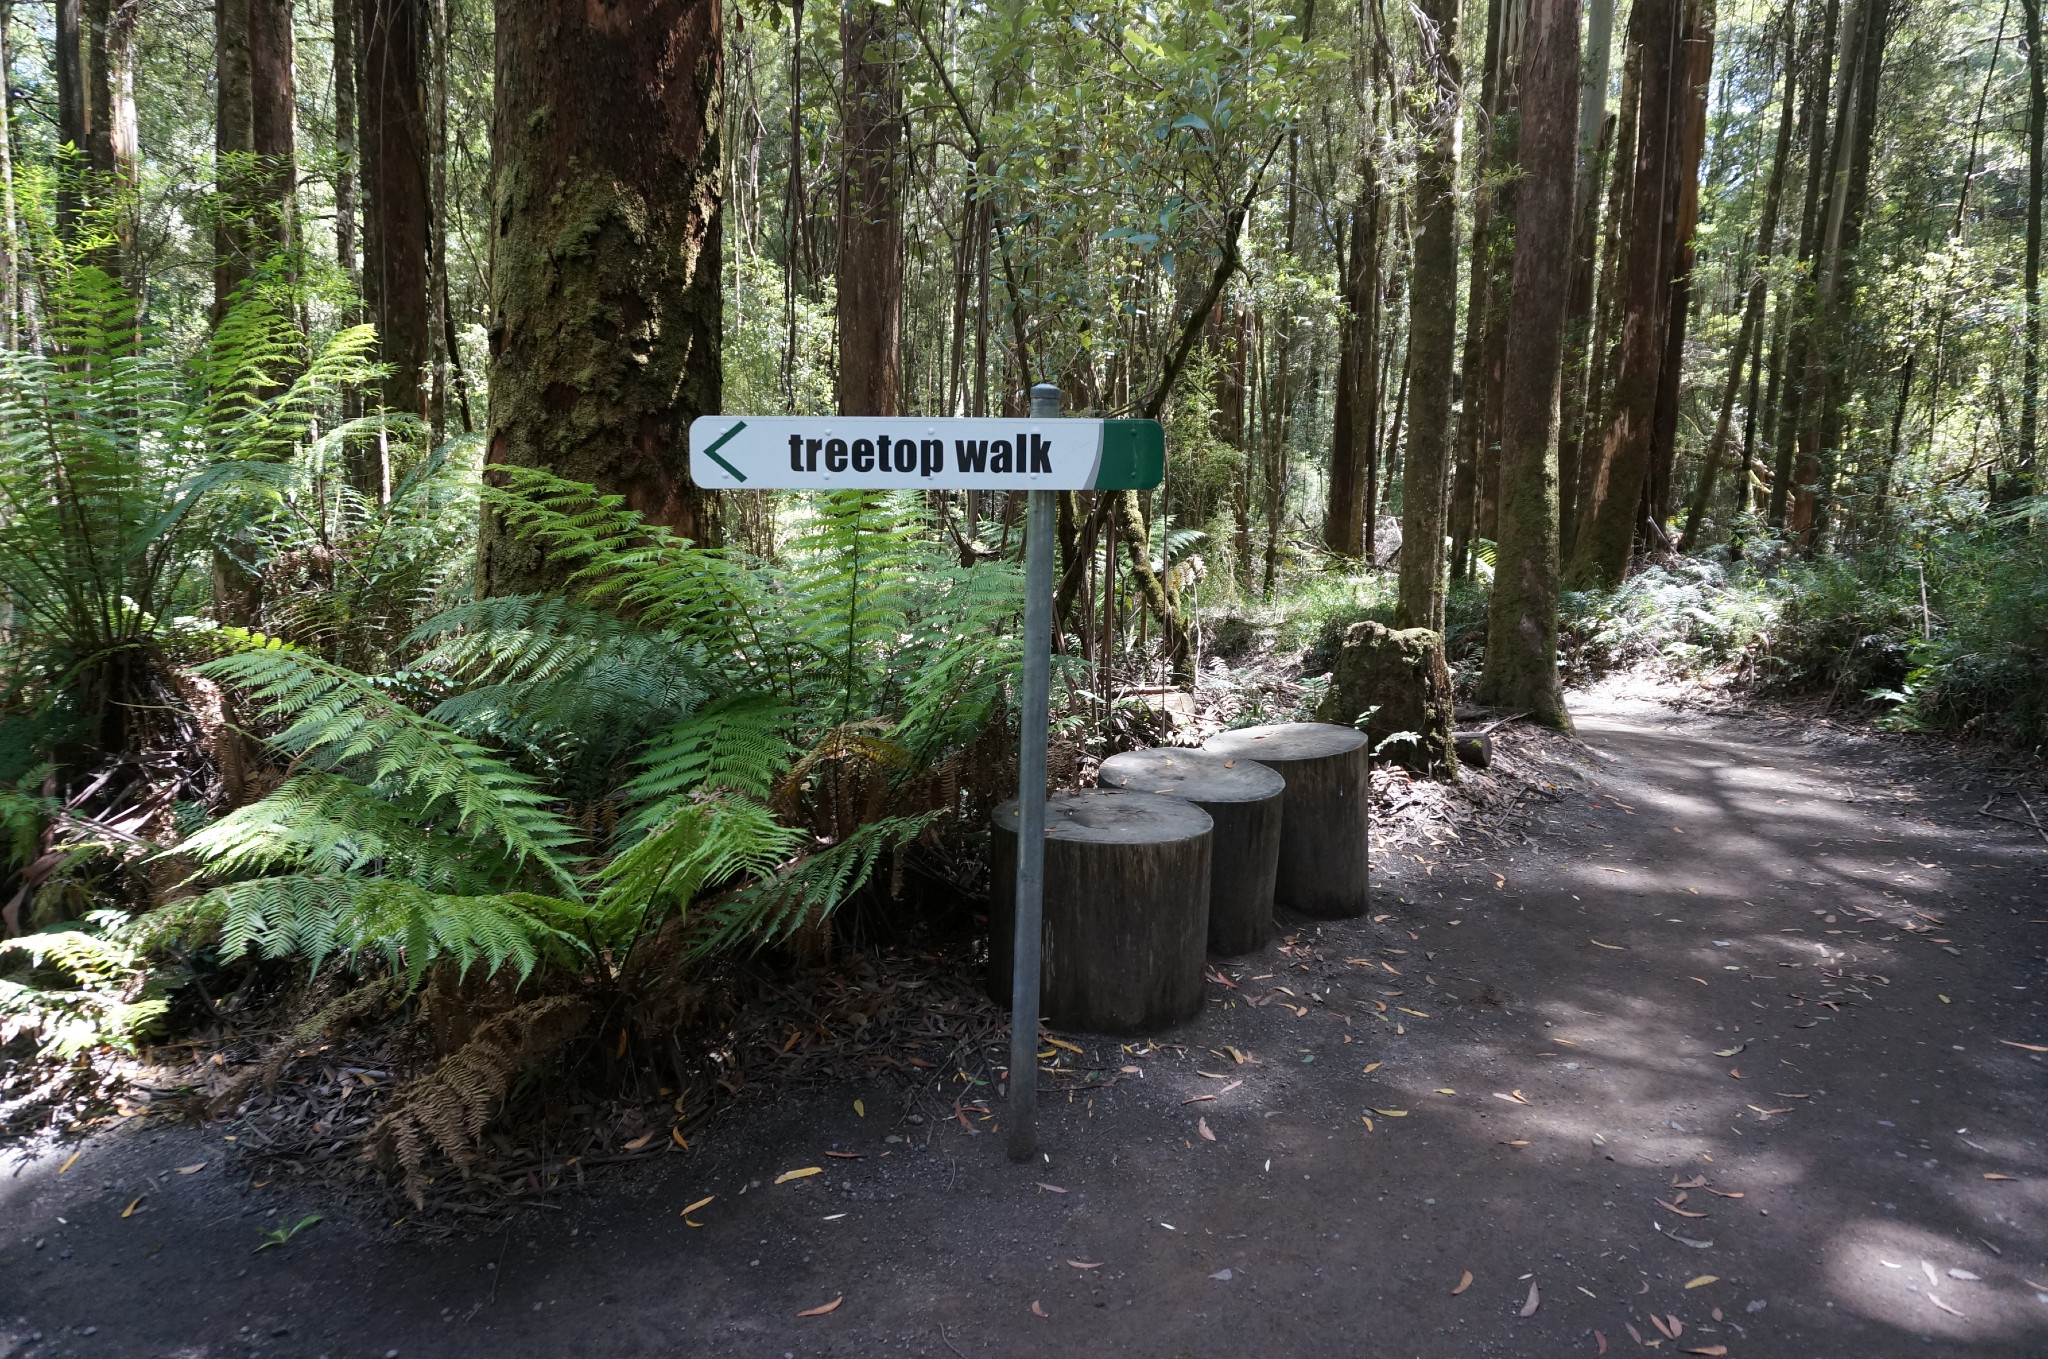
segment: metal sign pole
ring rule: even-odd
[[[1049,679],[1053,598],[1055,491],[1028,491],[1022,690],[1020,700],[1019,799],[1008,1112],[1010,1159],[1022,1162],[1038,1154],[1035,1126],[1042,943],[1042,900],[1044,879],[1046,770],[1049,729]],[[1053,384],[1037,384],[1030,390],[1031,419],[1059,418],[1062,392]]]

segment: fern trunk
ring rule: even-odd
[[[710,497],[687,476],[688,421],[721,408],[720,163],[722,20],[717,0],[634,0],[597,15],[565,0],[497,0],[495,115],[498,128],[520,131],[496,137],[489,462],[547,470],[619,496],[648,520],[702,544],[713,537]],[[495,512],[485,512],[477,583],[482,594],[524,593],[557,587],[566,573],[536,542],[518,539]]]

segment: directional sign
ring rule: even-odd
[[[699,417],[690,425],[691,477],[701,487],[725,489],[862,489],[907,488],[1038,491],[1096,489],[1150,489],[1161,484],[1164,464],[1164,431],[1156,421],[1085,419],[928,419],[856,417],[768,417],[723,415]]]

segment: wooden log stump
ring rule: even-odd
[[[1209,814],[1189,801],[1147,793],[1097,789],[1047,798],[1041,1008],[1047,1022],[1088,1031],[1125,1034],[1153,1032],[1191,1018],[1200,1010],[1208,928],[1212,824]],[[1018,803],[1013,799],[998,806],[993,820],[990,991],[1001,1001],[1009,1000],[1015,921]]]
[[[1165,747],[1119,753],[1101,764],[1097,778],[1102,787],[1181,797],[1208,812],[1215,826],[1212,832],[1208,948],[1217,955],[1232,956],[1252,952],[1274,935],[1272,912],[1280,848],[1285,781],[1275,770],[1254,761],[1217,755],[1207,751]]]
[[[1368,852],[1367,835],[1370,758],[1366,735],[1354,728],[1320,723],[1287,723],[1222,732],[1206,741],[1204,749],[1228,758],[1249,759],[1270,766],[1286,780],[1275,900],[1303,914],[1320,918],[1346,918],[1364,915],[1368,908]]]
[[[1475,732],[1458,732],[1453,735],[1454,748],[1459,762],[1480,769],[1490,768],[1493,748],[1493,740],[1490,734]]]

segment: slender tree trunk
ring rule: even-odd
[[[1569,499],[1571,514],[1561,533],[1560,554],[1563,563],[1572,562],[1581,530],[1590,509],[1593,483],[1601,465],[1601,453],[1622,352],[1616,332],[1621,314],[1620,283],[1628,202],[1632,194],[1640,87],[1641,49],[1632,43],[1627,45],[1610,157],[1610,180],[1606,195],[1605,227],[1600,254],[1599,279],[1593,307],[1594,335],[1586,373],[1586,387],[1573,462],[1576,482]]]
[[[1380,197],[1374,169],[1368,160],[1363,166],[1364,188],[1352,213],[1340,294],[1344,312],[1340,328],[1332,443],[1324,537],[1332,552],[1354,557],[1364,553],[1369,499],[1366,490],[1374,432],[1379,328],[1376,310],[1380,290],[1373,266],[1378,256]]]
[[[3,74],[11,70],[11,47],[8,37],[13,0],[0,0],[0,348],[16,348],[22,304],[13,152],[14,136],[10,81]]]
[[[57,136],[59,147],[72,147],[80,159],[63,168],[56,187],[56,215],[59,234],[68,240],[75,235],[83,206],[77,174],[86,158],[90,141],[90,113],[87,27],[83,0],[52,0],[54,25],[53,72],[56,89]]]
[[[1706,108],[1713,55],[1715,0],[1689,0],[1681,25],[1674,135],[1678,148],[1674,170],[1675,181],[1668,193],[1667,228],[1671,296],[1667,308],[1665,358],[1660,370],[1657,406],[1653,421],[1645,541],[1665,542],[1665,524],[1672,517],[1679,409],[1682,391],[1684,343],[1690,320],[1695,228],[1698,220],[1699,174],[1705,139]]]
[[[86,44],[88,160],[95,177],[94,196],[105,195],[113,212],[114,246],[105,261],[110,273],[123,278],[134,294],[140,295],[140,278],[131,276],[138,223],[139,141],[134,87],[136,26],[141,0],[85,0],[83,40]]]
[[[249,56],[251,76],[251,149],[255,156],[254,200],[249,204],[256,250],[292,249],[297,242],[294,42],[292,0],[249,0]]]
[[[1652,428],[1664,357],[1670,285],[1666,244],[1666,196],[1673,180],[1680,66],[1678,0],[1638,0],[1631,14],[1630,42],[1642,52],[1637,136],[1628,217],[1620,366],[1615,382],[1614,409],[1606,427],[1588,509],[1582,520],[1570,575],[1580,585],[1616,585],[1625,574],[1650,466]]]
[[[1483,701],[1501,707],[1525,710],[1551,726],[1569,728],[1557,663],[1559,581],[1556,442],[1563,334],[1571,284],[1568,270],[1556,267],[1572,248],[1577,128],[1575,97],[1579,73],[1579,0],[1532,0],[1523,41],[1518,158],[1524,176],[1517,195],[1514,260],[1502,381],[1501,472],[1496,566],[1490,602],[1487,652],[1478,691]]]
[[[1418,111],[1414,177],[1415,221],[1410,289],[1410,403],[1403,482],[1403,530],[1396,619],[1401,626],[1443,629],[1445,494],[1456,348],[1458,116],[1461,75],[1458,53],[1459,0],[1418,0],[1415,8],[1428,99]]]
[[[1774,473],[1766,517],[1773,528],[1785,528],[1792,494],[1805,395],[1814,292],[1811,268],[1803,268],[1788,298],[1789,330],[1781,377],[1782,393],[1775,419]],[[1823,0],[1823,20],[1817,38],[1809,44],[1806,59],[1809,72],[1802,108],[1803,137],[1807,158],[1807,179],[1801,220],[1799,264],[1810,267],[1815,252],[1823,187],[1827,180],[1830,89],[1834,62],[1834,47],[1840,15],[1838,0]]]
[[[1616,119],[1603,113],[1602,124],[1582,166],[1575,196],[1575,218],[1571,266],[1571,291],[1567,305],[1563,361],[1560,381],[1559,494],[1560,551],[1567,552],[1575,532],[1579,473],[1579,457],[1585,426],[1593,416],[1588,406],[1595,385],[1590,376],[1599,364],[1594,309],[1596,271],[1599,266],[1599,194],[1604,171],[1612,155]]]
[[[843,415],[896,415],[902,404],[900,342],[903,291],[902,190],[903,95],[892,57],[895,9],[867,0],[858,0],[841,11],[843,98],[841,114],[845,152],[838,207],[838,409]]]
[[[1471,542],[1477,531],[1480,466],[1487,440],[1488,389],[1486,355],[1487,316],[1492,294],[1492,240],[1497,199],[1493,159],[1499,145],[1498,124],[1502,31],[1512,0],[1488,0],[1486,36],[1483,48],[1480,98],[1475,136],[1479,148],[1473,169],[1472,222],[1464,339],[1456,383],[1458,412],[1448,527],[1451,540],[1450,578],[1462,580],[1469,569]]]
[[[332,55],[332,80],[334,92],[336,249],[337,263],[354,289],[361,286],[357,253],[358,167],[355,36],[357,31],[358,5],[351,0],[333,0]]]
[[[381,401],[386,408],[426,419],[431,392],[432,339],[430,237],[432,231],[423,62],[428,42],[426,0],[362,0],[357,36],[360,61],[357,89],[363,205],[363,287],[368,316],[378,330],[380,357],[390,369],[382,384]],[[514,266],[502,221],[493,238],[494,275]]]
[[[1751,271],[1741,329],[1733,352],[1714,432],[1682,536],[1686,550],[1696,550],[1702,522],[1709,509],[1719,469],[1725,450],[1746,357],[1758,345],[1768,290],[1768,271],[1775,240],[1783,185],[1794,128],[1795,93],[1794,62],[1796,51],[1795,10],[1786,8],[1785,81],[1774,153],[1760,212],[1756,252]],[[1755,362],[1749,359],[1751,406],[1755,406]],[[1745,434],[1744,483],[1748,474],[1747,438]],[[1741,509],[1743,490],[1738,489],[1737,509]]]
[[[687,430],[692,417],[721,409],[720,147],[723,31],[718,0],[639,0],[599,12],[567,0],[496,0],[495,126],[534,130],[522,137],[494,139],[495,212],[499,235],[493,281],[490,464],[541,468],[620,496],[649,521],[699,543],[716,542],[712,502],[687,476]],[[565,568],[487,513],[480,540],[479,595],[525,592],[558,587]],[[572,230],[580,248],[561,247]]]
[[[455,346],[449,300],[446,248],[448,235],[447,146],[449,42],[450,38],[447,0],[429,0],[431,75],[426,120],[429,173],[429,235],[427,244],[429,275],[429,344],[431,371],[428,407],[430,439],[437,447],[447,435],[451,364]]]
[[[2044,153],[2044,123],[2048,123],[2048,80],[2044,80],[2043,27],[2041,17],[2041,0],[2022,0],[2028,37],[2027,195],[2024,272],[2024,298],[2025,320],[2018,464],[2019,476],[2014,483],[2017,494],[2032,494],[2036,477],[2040,370],[2040,279]]]
[[[215,82],[216,86],[213,304],[211,313],[216,324],[225,314],[233,296],[248,275],[251,237],[247,206],[251,198],[250,183],[254,171],[253,100],[251,57],[251,0],[215,0]]]
[[[1488,177],[1493,182],[1492,225],[1488,235],[1484,329],[1481,346],[1482,408],[1479,438],[1475,451],[1473,539],[1497,539],[1504,389],[1508,323],[1517,233],[1521,176],[1520,146],[1523,39],[1534,0],[1502,0],[1502,20],[1492,121],[1492,149]]]

